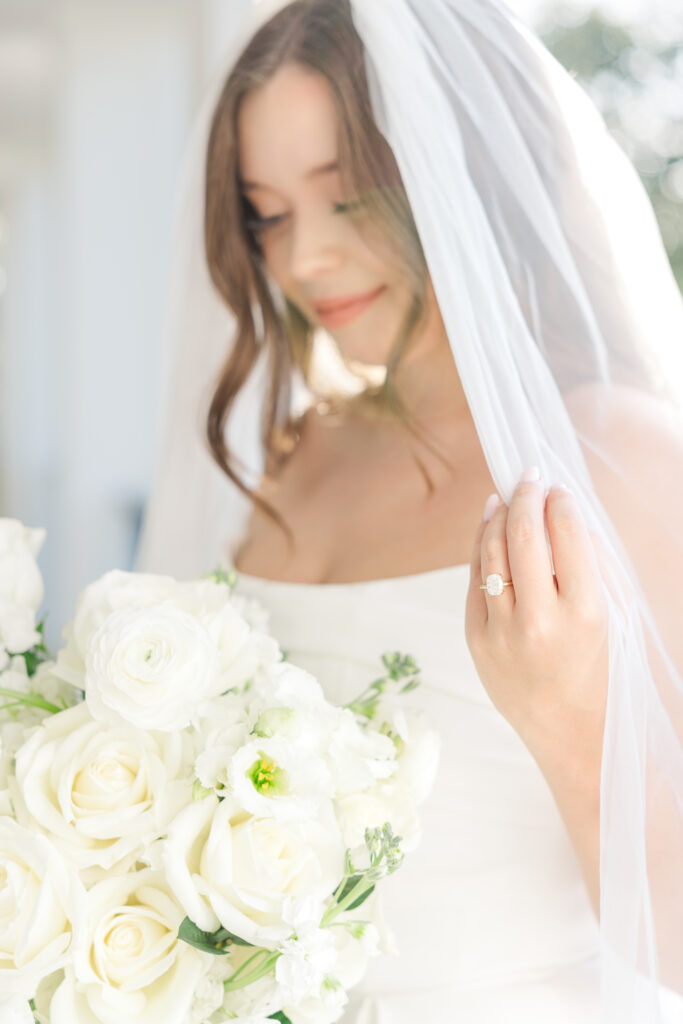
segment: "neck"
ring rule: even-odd
[[[396,387],[405,405],[414,419],[427,429],[469,417],[469,409],[442,318],[431,283],[428,290],[428,312],[425,326],[400,363],[395,376]]]

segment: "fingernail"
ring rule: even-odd
[[[500,503],[500,499],[497,493],[493,493],[488,498],[485,505],[483,515],[483,522],[489,522],[498,507]]]
[[[540,480],[541,476],[539,468],[536,466],[531,466],[525,470],[521,477],[521,482],[535,482]]]

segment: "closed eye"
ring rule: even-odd
[[[286,216],[286,214],[276,215],[265,218],[256,216],[247,217],[246,221],[246,225],[249,230],[257,234],[282,222]]]
[[[337,213],[346,213],[353,212],[361,208],[364,204],[362,198],[358,198],[344,202],[341,202],[334,205],[334,211]]]

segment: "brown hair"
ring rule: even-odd
[[[414,302],[390,354],[385,382],[373,395],[383,407],[400,415],[403,408],[391,378],[426,310],[426,264],[395,158],[373,119],[367,81],[363,45],[353,25],[349,0],[294,0],[259,29],[237,59],[223,87],[213,116],[207,154],[205,220],[206,257],[212,280],[236,318],[236,333],[231,353],[222,370],[208,413],[207,433],[213,457],[238,488],[289,532],[279,514],[238,476],[239,458],[228,450],[224,432],[232,406],[264,347],[269,355],[269,381],[261,432],[267,465],[279,466],[296,444],[297,432],[291,413],[291,379],[296,366],[308,377],[314,329],[300,311],[285,298],[284,313],[278,312],[265,271],[258,236],[249,228],[254,212],[240,188],[237,131],[241,102],[250,92],[267,82],[284,64],[293,63],[326,76],[339,114],[339,167],[345,190],[362,198],[362,220],[380,227],[413,288]]]

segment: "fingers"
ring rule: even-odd
[[[569,490],[560,486],[554,486],[549,491],[546,502],[546,523],[553,556],[559,597],[572,602],[582,600],[595,591],[598,583],[598,572],[596,559],[587,527],[575,498]]]
[[[506,582],[511,580],[506,527],[508,516],[508,507],[503,503],[498,501],[483,532],[481,543],[481,584],[485,583],[490,575],[497,574]],[[495,612],[509,611],[513,608],[515,601],[513,586],[506,586],[499,595],[489,595],[486,590],[481,591],[489,612],[495,607]],[[487,511],[491,511],[490,505]]]
[[[482,519],[476,532],[470,563],[470,578],[466,606],[466,632],[469,637],[486,625],[488,615],[486,603],[483,596],[483,592],[479,589],[481,577],[481,541],[487,525],[486,521]]]
[[[515,600],[521,612],[537,608],[539,603],[554,602],[557,598],[551,561],[545,534],[544,506],[545,490],[538,471],[535,467],[524,473],[510,502],[506,528],[507,547],[511,577],[514,582]]]

